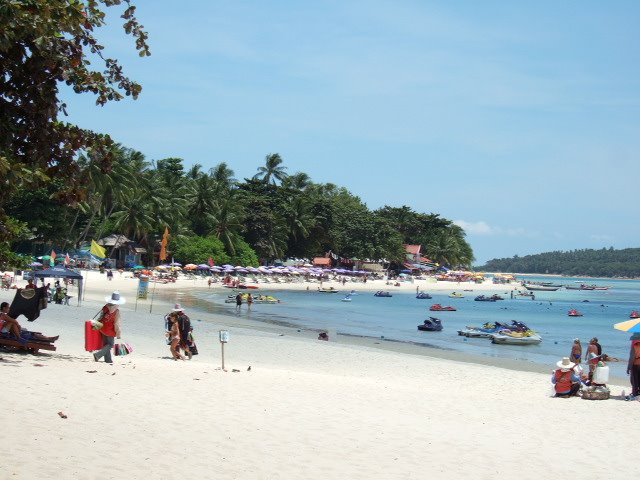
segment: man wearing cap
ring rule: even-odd
[[[556,363],[558,368],[552,373],[552,382],[555,386],[556,397],[562,397],[566,398],[572,396],[577,395],[581,385],[579,377],[576,374],[574,370],[575,364],[570,361],[569,357],[563,357],[562,360]]]
[[[126,299],[120,295],[119,291],[114,291],[111,296],[105,297],[106,304],[102,309],[101,316],[98,320],[102,325],[99,332],[102,334],[104,346],[99,350],[93,353],[95,362],[100,360],[103,356],[105,363],[113,363],[111,355],[111,350],[113,349],[116,336],[119,340],[121,338],[119,305],[126,303]]]

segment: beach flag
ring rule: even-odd
[[[212,267],[216,264],[215,263],[212,257],[209,257],[208,261],[208,265],[211,267]]]
[[[91,240],[91,244],[90,251],[91,254],[102,259],[106,258],[106,252],[104,248],[98,244],[95,240]]]
[[[159,260],[161,261],[165,261],[167,257],[167,251],[166,251],[168,243],[169,235],[168,227],[165,227],[165,230],[162,239],[161,243],[161,247],[159,255]]]
[[[52,250],[50,257],[50,265],[53,266],[55,265],[55,262],[56,254],[54,250]]]
[[[70,258],[68,252],[65,256],[64,260],[64,264],[65,266],[69,266],[70,264]]]

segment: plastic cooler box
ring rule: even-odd
[[[100,331],[93,329],[93,325],[91,321],[85,321],[85,351],[93,351],[101,349],[103,346],[103,339]]]

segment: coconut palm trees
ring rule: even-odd
[[[272,184],[276,186],[277,182],[281,182],[288,176],[286,172],[287,167],[282,166],[283,161],[281,157],[278,153],[273,154],[268,154],[265,158],[265,166],[258,167],[258,173],[252,178],[261,180],[266,184]]]

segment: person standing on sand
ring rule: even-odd
[[[251,293],[249,293],[247,297],[247,300],[248,310],[250,310],[253,303],[253,297]]]
[[[242,297],[241,293],[238,293],[236,296],[236,310],[240,310],[242,302]]]
[[[119,306],[126,303],[126,299],[120,295],[119,291],[114,291],[110,297],[105,297],[106,304],[102,309],[100,318],[98,320],[102,325],[99,332],[102,334],[104,346],[99,350],[93,353],[94,360],[97,362],[100,358],[104,357],[105,363],[113,363],[111,354],[116,338],[121,339],[120,321],[121,317]]]
[[[589,365],[589,380],[591,380],[596,367],[600,359],[602,349],[596,337],[593,337],[590,341],[586,354],[585,358]]]
[[[630,375],[630,381],[632,386],[632,390],[630,399],[640,396],[640,340],[633,340],[631,344],[630,352],[627,369],[627,374]]]
[[[173,312],[175,312],[177,316],[180,339],[180,346],[183,350],[187,356],[190,361],[192,356],[189,346],[189,335],[192,330],[190,320],[179,303],[174,305]]]
[[[184,360],[184,357],[180,353],[178,349],[180,344],[180,332],[178,322],[178,312],[173,312],[169,314],[169,318],[171,323],[171,327],[169,333],[168,333],[170,341],[170,350],[174,361],[175,360]]]
[[[579,365],[581,363],[582,349],[580,341],[578,338],[575,338],[574,341],[571,351],[571,353],[570,357],[571,361]]]

